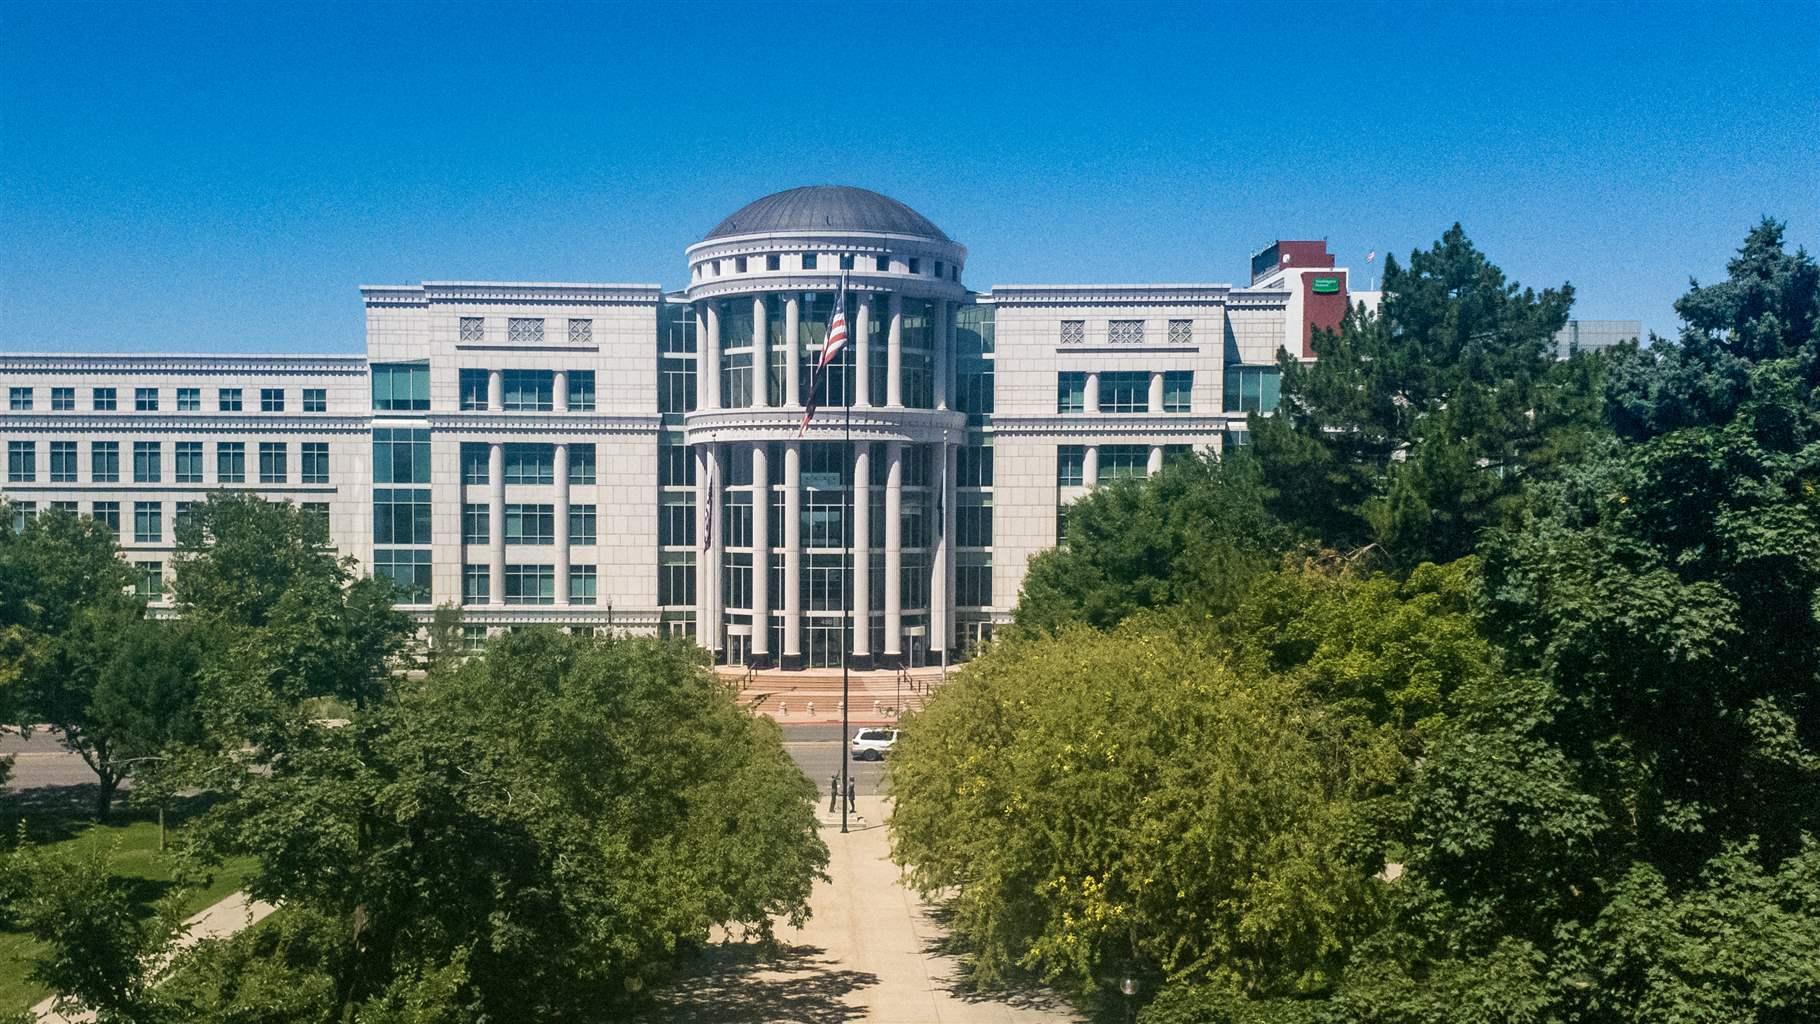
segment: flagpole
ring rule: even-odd
[[[852,513],[855,487],[853,450],[851,436],[851,413],[853,382],[843,369],[844,427],[843,458],[848,478],[842,524],[842,533],[847,542],[844,560],[848,569],[843,575],[843,602],[846,611],[841,659],[842,679],[842,709],[841,750],[843,785],[849,770],[848,759],[850,747],[850,700],[849,669],[851,642],[855,625],[854,621],[852,573],[858,570],[853,564]],[[835,309],[830,318],[830,324],[835,316],[844,317],[846,276],[843,272]],[[848,833],[848,802],[843,797],[841,833]],[[850,348],[855,342],[850,340],[846,347]]]

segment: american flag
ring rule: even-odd
[[[702,510],[701,549],[704,553],[710,551],[713,531],[714,509],[717,499],[715,488],[717,459],[709,448],[710,454],[705,467],[708,484],[706,491],[706,499]]]
[[[848,341],[848,328],[845,313],[845,297],[846,277],[843,273],[834,306],[834,310],[820,357],[812,371],[809,386],[809,397],[799,429],[799,438],[803,435],[818,407],[816,398],[817,384],[822,373],[837,357]]]

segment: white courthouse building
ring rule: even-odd
[[[0,435],[8,459],[0,491],[18,519],[58,506],[107,521],[153,602],[167,601],[175,523],[212,490],[235,489],[295,502],[324,518],[334,546],[399,584],[400,605],[426,620],[437,605],[460,604],[470,640],[528,622],[693,635],[722,662],[788,669],[839,664],[847,606],[863,610],[851,641],[855,667],[916,666],[961,657],[1011,614],[1029,558],[1056,543],[1067,503],[1100,483],[1154,472],[1178,453],[1220,448],[1243,434],[1246,412],[1275,407],[1278,352],[1306,358],[1312,327],[1336,325],[1347,301],[1347,275],[1318,242],[1279,242],[1254,255],[1250,284],[1079,284],[966,286],[967,249],[903,203],[863,189],[819,185],[766,196],[735,212],[686,251],[687,285],[446,282],[361,287],[368,329],[365,355],[85,355],[0,353]],[[811,381],[843,276],[850,343],[821,378]],[[811,386],[822,408],[798,436]]]

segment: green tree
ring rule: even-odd
[[[1014,636],[968,666],[911,719],[889,765],[895,807],[891,820],[894,854],[919,890],[952,895],[955,929],[975,956],[980,979],[990,982],[1015,966],[1034,970],[1076,992],[1093,992],[1109,973],[1135,971],[1147,979],[1208,981],[1241,993],[1293,993],[1330,984],[1351,942],[1376,922],[1384,854],[1370,832],[1371,804],[1396,777],[1403,763],[1394,733],[1327,710],[1289,679],[1243,676],[1229,669],[1205,631],[1134,621],[1108,634],[1074,626],[1051,636]]]
[[[302,972],[297,990],[320,991],[332,1019],[401,1019],[431,991],[454,987],[467,1020],[596,1019],[663,974],[678,951],[705,940],[716,925],[767,934],[774,915],[803,919],[810,887],[826,861],[813,810],[814,789],[784,753],[776,725],[744,713],[689,644],[645,639],[590,640],[540,630],[499,638],[482,659],[439,664],[423,683],[395,683],[340,729],[308,728],[295,735],[283,758],[242,774],[234,799],[214,809],[197,839],[207,851],[256,853],[261,864],[248,889],[316,922],[286,938],[285,963]],[[195,968],[204,980],[248,978],[258,947],[224,951],[227,962]],[[256,967],[267,990],[281,990],[277,964]],[[241,998],[218,990],[207,1001]]]
[[[1342,551],[1376,543],[1397,566],[1450,561],[1472,552],[1479,530],[1511,518],[1529,473],[1574,444],[1555,436],[1581,434],[1596,422],[1596,388],[1583,369],[1555,366],[1551,338],[1565,323],[1574,292],[1569,284],[1537,293],[1509,281],[1454,225],[1429,251],[1412,251],[1408,267],[1386,259],[1383,302],[1375,315],[1354,310],[1337,333],[1317,331],[1313,363],[1283,357],[1282,404],[1274,415],[1253,415],[1249,431],[1274,496],[1271,508],[1282,519]]]

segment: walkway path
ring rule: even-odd
[[[831,849],[830,882],[816,885],[811,897],[812,917],[801,930],[779,926],[780,957],[763,960],[749,943],[718,946],[700,971],[664,992],[659,1009],[645,1017],[647,1024],[705,1024],[723,1022],[827,1024],[862,1020],[879,1024],[1047,1024],[1082,1020],[1049,992],[1033,992],[1003,999],[977,997],[958,986],[959,963],[941,949],[945,935],[922,902],[899,882],[898,869],[890,860],[883,798],[859,797],[857,808],[860,821],[846,836],[838,832],[838,816],[823,815],[823,836]]]

